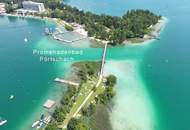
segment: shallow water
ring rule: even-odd
[[[114,100],[116,105],[111,114],[111,118],[113,126],[116,130],[130,129],[162,130],[185,130],[189,129],[190,102],[188,96],[190,91],[188,87],[190,83],[188,79],[190,77],[189,72],[190,63],[188,59],[190,58],[188,54],[189,48],[188,39],[190,32],[189,26],[181,26],[186,25],[190,22],[190,3],[188,0],[176,1],[158,1],[144,0],[140,1],[114,0],[96,0],[96,2],[87,0],[69,0],[68,3],[81,9],[89,10],[98,13],[106,13],[114,15],[121,15],[129,9],[136,8],[146,8],[163,15],[169,19],[169,22],[161,35],[161,40],[149,44],[137,46],[128,46],[124,48],[109,48],[107,56],[107,60],[111,60],[115,62],[109,62],[110,66],[115,67],[112,71],[118,76],[118,94]],[[102,49],[96,49],[88,48],[88,40],[72,45],[58,42],[43,36],[44,27],[48,26],[55,27],[51,24],[37,20],[29,19],[24,19],[9,17],[0,17],[0,68],[1,75],[0,80],[1,95],[0,96],[0,115],[8,120],[7,124],[0,128],[2,130],[26,130],[30,129],[31,124],[44,110],[42,104],[49,98],[58,100],[64,89],[53,82],[54,78],[60,76],[67,76],[67,71],[70,65],[73,61],[68,62],[46,63],[39,61],[39,56],[32,54],[33,49],[47,50],[56,49],[61,49],[83,51],[82,55],[72,55],[74,61],[85,60],[100,60]],[[8,97],[15,94],[15,99],[10,101]],[[85,49],[76,47],[81,47],[81,43],[85,43]],[[23,42],[25,37],[28,38],[28,43]],[[126,60],[123,62],[120,60]],[[67,57],[67,55],[62,56]]]
[[[143,58],[142,56],[143,61],[140,65],[140,76],[142,79],[144,85],[147,89],[155,107],[157,117],[160,123],[160,130],[185,130],[189,129],[190,116],[190,103],[189,99],[190,89],[189,90],[190,83],[189,79],[190,75],[190,71],[189,52],[189,42],[190,26],[187,25],[190,21],[190,0],[172,0],[174,1],[166,0],[153,1],[151,0],[131,0],[133,1],[125,0],[72,0],[68,0],[67,3],[87,11],[92,11],[99,14],[103,13],[120,16],[124,14],[127,10],[140,8],[149,9],[154,12],[162,15],[167,17],[169,21],[164,31],[162,32],[160,41],[156,41],[148,47],[147,51],[143,52]],[[126,50],[126,54],[128,53]]]
[[[114,105],[111,113],[110,114],[111,123],[114,130],[139,130],[137,129],[144,130],[154,130],[158,129],[159,125],[154,108],[154,106],[150,96],[147,90],[143,81],[139,75],[139,61],[137,60],[123,60],[121,61],[108,61],[105,67],[105,73],[108,74],[113,74],[117,76],[117,84],[116,88],[117,94],[115,98],[114,99]]]

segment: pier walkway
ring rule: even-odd
[[[79,83],[76,83],[71,81],[65,80],[58,78],[56,78],[55,81],[58,82],[71,85],[75,86],[79,86]]]

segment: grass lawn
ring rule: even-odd
[[[66,118],[63,123],[63,125],[68,124],[69,120],[73,117],[74,113],[76,112],[79,107],[90,93],[98,81],[97,77],[93,77],[89,78],[87,82],[82,85],[78,94],[78,96],[75,103],[74,103],[72,108],[71,108],[70,112],[66,117]],[[103,86],[102,82],[99,87],[97,87],[96,91],[93,93],[89,99],[86,104],[88,104],[92,101],[94,100],[95,96],[101,93],[103,93],[104,89],[102,86]]]

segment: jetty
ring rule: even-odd
[[[67,84],[75,86],[79,86],[79,83],[77,83],[70,81],[58,78],[56,78],[55,81],[61,83]]]
[[[108,43],[105,43],[103,54],[102,59],[101,68],[100,72],[100,76],[103,76],[104,68],[105,63],[106,59],[106,55]]]
[[[46,107],[44,108],[50,109],[55,105],[55,101],[49,99],[44,103],[43,107]]]

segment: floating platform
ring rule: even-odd
[[[55,105],[55,101],[48,99],[44,104],[43,106],[48,109],[50,109]]]

